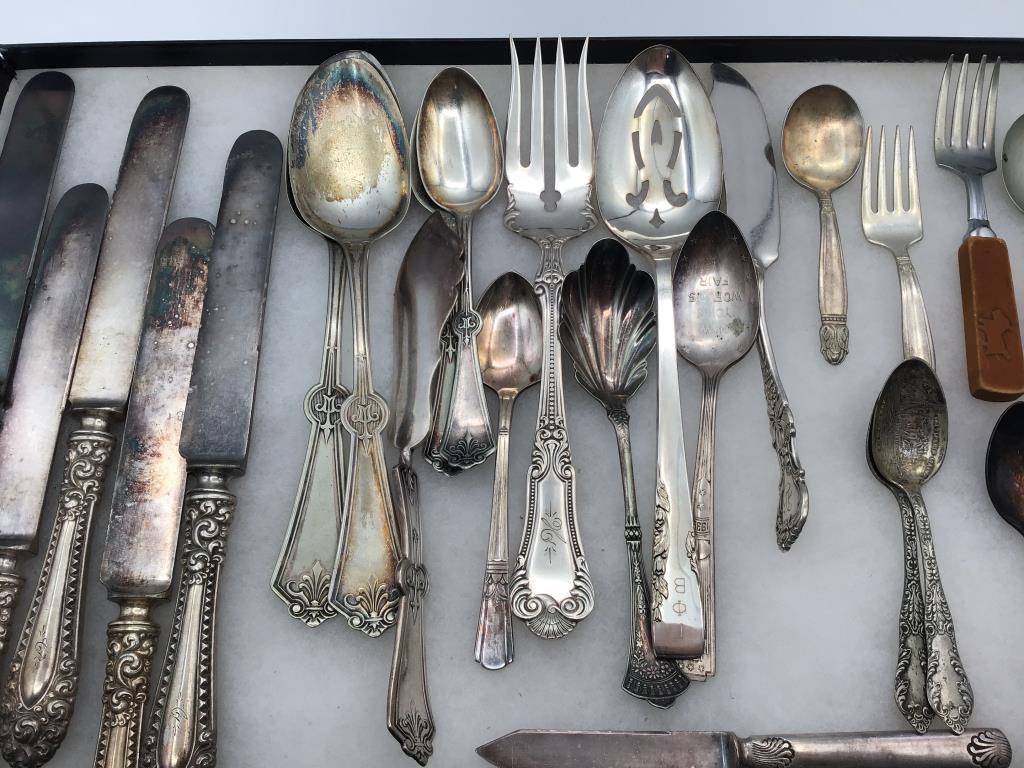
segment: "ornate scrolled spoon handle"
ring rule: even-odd
[[[121,598],[119,618],[108,625],[106,674],[103,686],[100,733],[98,740],[95,764],[96,768],[135,768],[139,767],[143,712],[149,695],[151,662],[158,641],[159,627],[149,619],[150,602],[148,598]]]
[[[143,765],[147,768],[196,768],[213,765],[216,758],[216,705],[213,680],[214,660],[215,612],[220,571],[223,563],[228,530],[236,508],[236,497],[227,490],[224,473],[210,471],[199,475],[196,487],[189,491],[185,500],[185,530],[181,554],[182,574],[160,685],[144,747]]]
[[[920,490],[908,490],[907,495],[914,512],[924,570],[924,627],[928,648],[926,685],[928,701],[937,716],[956,734],[964,733],[973,709],[974,695],[958,651],[951,612],[942,587],[927,511]]]
[[[427,590],[427,574],[422,564],[417,475],[405,461],[392,469],[396,493],[395,508],[402,532],[404,557],[399,563],[398,572],[399,585],[403,593],[399,609],[396,638],[388,691],[387,722],[389,731],[400,743],[404,752],[422,765],[426,764],[433,751],[432,741],[435,730],[427,689],[423,633],[423,603]]]
[[[74,708],[80,669],[79,646],[79,625],[86,554],[93,511],[100,496],[115,440],[107,430],[108,416],[101,412],[88,411],[80,414],[81,426],[70,434],[54,526],[35,593],[0,702],[0,750],[8,763],[16,768],[40,766],[51,759],[65,737]]]
[[[819,281],[819,307],[821,319],[820,342],[822,356],[832,365],[839,365],[847,357],[849,342],[849,331],[847,325],[847,287],[844,260],[837,219],[831,195],[825,191],[819,194],[820,218]]]

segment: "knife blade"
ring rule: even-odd
[[[102,495],[115,441],[109,423],[121,417],[126,405],[142,323],[148,283],[153,270],[154,252],[164,224],[188,114],[188,96],[178,87],[160,87],[143,97],[132,121],[105,230],[91,298],[71,386],[69,407],[80,423],[69,435],[54,525],[36,590],[0,702],[0,751],[15,768],[40,765],[51,758],[62,742],[73,714],[79,671],[79,619],[86,585],[83,578],[94,506]],[[33,529],[38,529],[40,514],[35,515]]]
[[[476,753],[499,768],[977,768],[981,766],[1010,766],[1011,748],[1004,734],[995,728],[966,730],[961,736],[950,733],[917,734],[912,732],[840,733],[740,738],[729,732],[644,732],[519,730],[479,747]]]
[[[160,686],[145,742],[146,764],[167,768],[181,768],[213,765],[216,759],[216,720],[214,640],[218,584],[226,548],[228,529],[236,509],[236,497],[227,489],[230,476],[244,473],[246,467],[268,280],[284,153],[280,141],[268,131],[249,131],[235,141],[228,158],[218,220],[211,255],[216,271],[210,278],[179,446],[195,481],[184,501],[184,530],[180,560],[188,577],[179,584],[172,632],[167,646]]]
[[[0,653],[6,643],[15,603],[23,579],[18,572],[20,559],[35,552],[37,528],[71,377],[87,307],[108,205],[107,191],[96,184],[84,184],[71,188],[60,200],[54,213],[40,255],[41,266],[26,320],[20,363],[9,385],[12,402],[0,432],[0,622]]]
[[[465,272],[463,243],[437,211],[428,218],[410,244],[398,274],[394,296],[395,324],[394,368],[395,372],[394,401],[397,415],[393,440],[401,453],[399,464],[392,468],[392,494],[404,557],[398,567],[398,582],[402,591],[388,692],[387,726],[406,754],[424,766],[432,753],[435,728],[427,691],[422,622],[428,575],[423,565],[417,477],[412,467],[412,450],[426,438],[431,426],[432,379],[438,366],[440,352],[439,341],[441,330],[456,302]]]
[[[119,616],[108,625],[106,674],[103,690],[101,723],[95,764],[103,768],[134,768],[138,765],[142,712],[148,697],[150,665],[160,629],[148,618],[153,602],[166,598],[171,586],[187,467],[178,447],[204,301],[213,227],[201,219],[181,219],[168,225],[158,243],[127,415],[100,571],[109,599],[119,605]]]
[[[34,272],[34,262],[58,160],[74,96],[74,84],[70,77],[60,72],[43,72],[28,81],[16,102],[0,158],[0,268],[4,277],[0,282],[0,399],[7,400],[25,317],[27,294]]]
[[[779,496],[776,521],[777,545],[787,552],[799,536],[808,515],[809,499],[804,470],[797,455],[795,419],[783,386],[769,336],[764,299],[764,273],[778,259],[780,240],[779,194],[773,147],[763,106],[749,82],[736,70],[724,64],[714,62],[711,67],[712,83],[710,99],[717,118],[723,153],[727,212],[743,233],[754,262],[761,313],[757,343],[761,364],[772,442],[780,467]]]

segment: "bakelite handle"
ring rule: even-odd
[[[1024,359],[1012,276],[1006,242],[998,238],[969,237],[963,243],[958,252],[965,337],[965,347],[970,391],[974,398],[991,401],[1010,401],[1024,394]]]

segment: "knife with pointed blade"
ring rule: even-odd
[[[394,296],[395,318],[395,375],[394,400],[396,417],[394,443],[400,451],[400,461],[392,470],[392,489],[403,554],[398,570],[398,581],[403,594],[400,604],[388,695],[387,726],[406,754],[424,766],[432,753],[435,728],[427,691],[422,624],[427,575],[423,565],[417,476],[412,466],[412,450],[426,438],[431,425],[432,377],[438,365],[440,332],[455,304],[464,275],[463,243],[445,222],[442,214],[435,212],[428,218],[410,244],[398,274]]]
[[[72,188],[59,200],[40,253],[41,266],[27,315],[19,365],[10,383],[11,404],[0,432],[0,616],[0,654],[6,644],[18,592],[24,580],[19,573],[19,559],[36,550],[36,534],[73,369],[84,322],[108,206],[107,192],[96,184],[84,184]]]
[[[9,389],[24,323],[28,288],[34,274],[34,262],[58,160],[74,96],[74,83],[66,74],[51,71],[36,75],[24,86],[15,105],[0,159],[0,294],[0,399],[9,400]]]
[[[209,282],[179,447],[194,481],[185,498],[181,561],[182,572],[160,685],[145,742],[143,765],[164,768],[197,768],[214,765],[216,758],[216,721],[214,640],[218,582],[226,548],[228,530],[236,509],[236,496],[227,488],[230,476],[245,474],[272,248],[283,161],[282,143],[271,133],[258,130],[240,135],[230,151],[211,256],[216,269]]]
[[[101,723],[95,763],[98,768],[137,768],[139,761],[142,715],[148,696],[150,667],[160,628],[149,617],[153,603],[166,598],[171,588],[186,475],[186,463],[178,448],[204,301],[213,227],[201,219],[181,219],[166,226],[157,248],[126,419],[100,573],[110,600],[119,605],[119,616],[108,625],[106,675],[103,687]]]
[[[721,63],[711,65],[712,82],[710,99],[717,118],[722,146],[726,186],[727,212],[745,236],[754,264],[761,309],[757,342],[762,371],[772,441],[780,466],[779,498],[776,523],[777,544],[784,551],[789,550],[801,532],[808,514],[809,499],[804,470],[798,457],[795,444],[795,420],[781,380],[771,343],[766,319],[764,296],[764,272],[778,259],[780,239],[779,196],[772,141],[762,104],[748,81],[734,69]]]
[[[190,106],[186,92],[166,85],[144,96],[132,121],[105,230],[93,290],[71,386],[69,407],[80,423],[69,435],[54,525],[34,597],[0,703],[0,752],[14,768],[38,766],[50,759],[63,741],[73,712],[80,668],[79,623],[85,588],[84,575],[93,511],[102,494],[115,443],[109,424],[124,415],[142,326],[148,283],[153,270],[154,251],[163,228]]]
[[[911,732],[842,733],[740,738],[731,732],[643,732],[519,730],[478,748],[476,753],[499,768],[1008,768],[1011,760],[1011,747],[1003,732],[992,728],[966,730],[961,736],[950,733],[918,734]]]

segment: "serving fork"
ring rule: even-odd
[[[969,58],[965,55],[957,80],[950,121],[948,99],[954,59],[951,55],[946,65],[940,87],[936,111],[934,134],[935,157],[937,164],[957,174],[965,183],[968,206],[968,229],[958,253],[969,385],[973,397],[988,400],[1012,400],[1024,393],[1024,361],[1008,254],[1006,243],[997,237],[989,222],[982,182],[983,176],[996,168],[994,138],[1000,59],[993,67],[983,105],[982,98],[985,82],[986,57],[982,57],[976,73],[969,106],[965,118],[965,105]]]
[[[541,263],[533,284],[542,304],[543,356],[537,427],[528,476],[528,501],[522,539],[510,584],[510,601],[514,615],[524,620],[531,631],[544,638],[563,637],[594,608],[594,591],[579,535],[575,502],[575,470],[572,464],[562,385],[561,348],[558,336],[559,307],[564,276],[560,252],[567,241],[591,229],[597,221],[591,198],[594,175],[594,147],[586,75],[587,40],[583,45],[578,71],[577,98],[577,157],[574,165],[570,160],[565,67],[561,38],[557,43],[554,86],[554,159],[551,183],[545,177],[545,153],[543,75],[540,39],[536,44],[533,70],[529,161],[524,164],[521,155],[521,95],[519,61],[514,40],[510,38],[512,77],[505,145],[508,204],[503,221],[508,229],[535,242],[541,250]]]
[[[887,169],[885,128],[881,128],[879,139],[877,185],[877,203],[872,202],[873,175],[874,171],[872,129],[868,128],[864,151],[862,179],[862,227],[867,240],[888,250],[895,256],[899,278],[902,308],[902,337],[904,358],[920,358],[935,370],[935,355],[924,301],[917,275],[910,258],[909,247],[923,238],[923,227],[913,126],[909,130],[906,182],[908,193],[905,204],[903,191],[904,183],[900,130],[897,125],[893,151],[892,181],[890,186]]]

